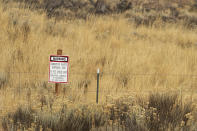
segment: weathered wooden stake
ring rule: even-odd
[[[59,93],[59,89],[58,89],[60,84],[59,83],[55,83],[55,92],[57,96]],[[57,50],[57,55],[62,55],[62,50],[60,49]]]

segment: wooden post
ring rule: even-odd
[[[58,89],[60,84],[59,83],[55,83],[55,92],[57,96],[59,93],[59,89]],[[62,50],[60,49],[57,50],[57,55],[62,55]]]

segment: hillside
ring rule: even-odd
[[[158,18],[164,22],[172,23],[176,23],[180,21],[186,25],[184,26],[192,27],[196,26],[197,22],[197,18],[196,14],[197,8],[197,2],[194,0],[173,0],[169,1],[163,0],[125,0],[72,0],[6,0],[2,0],[6,4],[16,2],[23,6],[32,10],[44,10],[49,18],[54,16],[57,20],[66,19],[87,19],[91,15],[101,15],[120,14],[124,14],[124,18],[125,17],[131,20],[130,21],[134,22],[137,26],[142,24],[147,25],[152,25]]]
[[[45,0],[41,1],[35,0],[0,0],[0,56],[1,60],[0,67],[0,113],[2,126],[0,126],[0,130],[12,130],[22,129],[43,130],[51,129],[55,131],[68,130],[93,130],[98,127],[104,130],[106,126],[111,130],[115,128],[119,130],[119,126],[132,130],[178,130],[185,129],[189,130],[196,129],[197,113],[196,104],[197,96],[196,92],[197,88],[197,27],[196,3],[192,1],[178,1],[169,2],[133,1],[127,0],[101,1],[99,9],[99,2],[92,1],[68,0],[57,1]],[[54,84],[48,82],[49,55],[56,54],[57,49],[62,49],[64,54],[69,56],[69,84],[62,84],[60,88],[61,93],[57,96],[53,94],[54,88]],[[95,104],[96,92],[96,72],[99,67],[101,72],[100,83],[99,104]],[[178,115],[173,112],[179,112]]]

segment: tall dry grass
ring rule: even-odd
[[[104,16],[97,16],[91,15],[85,20],[78,19],[72,20],[65,19],[58,21],[54,18],[48,18],[43,10],[36,11],[25,8],[22,4],[11,2],[7,7],[0,1],[0,55],[1,61],[0,68],[0,72],[4,72],[2,76],[0,86],[4,87],[0,91],[0,116],[4,116],[9,112],[14,112],[20,105],[25,106],[30,106],[36,110],[41,110],[50,111],[52,109],[56,112],[61,109],[61,105],[67,103],[71,106],[81,102],[86,103],[90,103],[95,101],[96,78],[95,76],[96,70],[99,67],[102,73],[100,87],[102,92],[99,97],[99,102],[102,103],[108,102],[108,96],[123,96],[128,93],[132,96],[147,96],[148,92],[156,91],[161,92],[172,91],[185,93],[183,100],[189,98],[191,94],[194,102],[197,98],[195,92],[197,88],[195,76],[197,72],[196,66],[197,58],[196,46],[197,46],[196,28],[192,29],[188,29],[180,22],[173,24],[164,23],[159,19],[154,22],[152,26],[137,26],[121,14]],[[70,56],[69,75],[70,85],[62,85],[62,88],[66,87],[66,95],[62,94],[55,98],[52,93],[53,89],[53,84],[47,84],[48,77],[49,55],[56,54],[56,49],[62,49],[64,54]],[[28,74],[7,73],[10,72],[31,72]],[[31,75],[36,72],[45,75]],[[85,90],[88,89],[87,94]],[[40,81],[34,81],[35,79]]]

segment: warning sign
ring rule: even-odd
[[[68,56],[59,56],[51,55],[50,57],[49,78],[49,82],[58,83],[67,83],[68,81]]]

